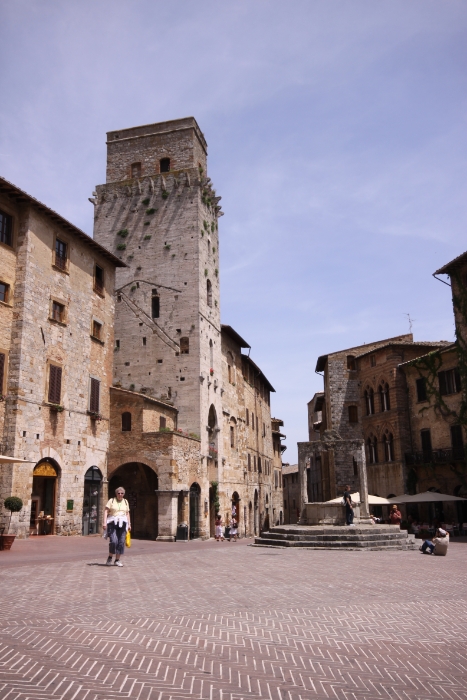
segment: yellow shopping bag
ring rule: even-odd
[[[128,530],[126,534],[125,544],[127,547],[131,547],[131,534],[129,530]]]

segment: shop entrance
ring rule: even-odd
[[[125,498],[129,501],[132,530],[132,536],[137,539],[155,540],[158,535],[158,478],[156,473],[148,466],[142,463],[133,462],[122,465],[115,470],[109,480],[109,499],[115,496],[115,490],[120,487],[125,488]]]
[[[55,530],[56,504],[56,497],[59,468],[56,462],[50,459],[46,459],[40,461],[35,467],[33,473],[33,482],[31,498],[30,533],[37,535],[45,535],[54,534]]]
[[[102,474],[97,466],[93,466],[85,473],[83,508],[82,532],[83,536],[95,534],[100,530],[101,506],[100,502],[101,498]]]

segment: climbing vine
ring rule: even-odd
[[[220,510],[220,505],[218,487],[218,482],[216,481],[212,481],[211,484],[211,489],[210,498],[211,502],[213,505],[214,512],[217,514]]]

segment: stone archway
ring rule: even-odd
[[[120,466],[109,476],[109,499],[113,497],[116,489],[122,486],[125,490],[125,497],[129,503],[130,507],[132,530],[132,536],[137,539],[155,540],[158,535],[158,476],[150,467],[143,463],[131,462]]]
[[[196,482],[191,485],[189,493],[189,533],[190,539],[196,539],[200,537],[201,501],[201,487]]]

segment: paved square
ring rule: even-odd
[[[452,541],[447,558],[423,556],[418,552],[273,551],[245,546],[247,542],[217,543],[213,541],[169,544],[137,541],[125,555],[123,569],[105,567],[106,545],[100,538],[48,538],[15,543],[12,552],[0,552],[0,700],[112,700],[122,698],[145,700],[204,698],[211,700],[238,700],[249,698],[281,700],[379,698],[467,700],[467,543]]]

